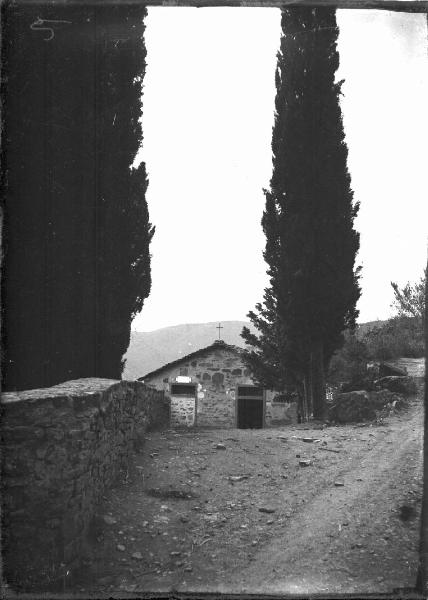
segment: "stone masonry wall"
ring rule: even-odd
[[[174,428],[193,427],[196,421],[195,398],[185,397],[171,397],[171,417],[170,426]]]
[[[66,577],[78,565],[98,501],[104,490],[112,485],[127,466],[130,453],[142,447],[146,430],[166,427],[169,422],[169,404],[163,393],[149,388],[140,382],[120,382],[104,379],[81,379],[64,383],[50,388],[2,394],[2,541],[3,577],[12,589],[31,591],[48,589]]]
[[[278,426],[287,425],[293,423],[297,423],[297,402],[275,402],[275,396],[278,395],[274,392],[270,391],[267,393],[265,413],[265,420],[268,425],[273,427]]]
[[[239,353],[219,344],[219,347],[164,370],[160,373],[144,381],[159,390],[164,390],[166,394],[170,394],[171,385],[178,376],[186,376],[191,378],[191,382],[197,384],[196,414],[194,425],[202,427],[216,427],[233,428],[237,426],[236,419],[236,385],[255,385],[250,372]],[[275,394],[267,390],[265,408],[265,426],[284,424],[295,421],[293,410],[289,404],[271,404]],[[188,401],[180,403],[173,399],[171,426],[185,426],[189,421],[189,412]]]

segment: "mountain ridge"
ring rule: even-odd
[[[124,356],[125,362],[122,378],[131,380],[136,379],[166,364],[212,344],[218,337],[217,322],[206,322],[174,325],[146,332],[131,331],[131,337],[128,349]],[[243,326],[247,326],[252,332],[257,333],[257,331],[251,322],[245,321],[232,321],[222,321],[221,337],[226,343],[237,346],[245,347],[244,341],[240,335]],[[364,333],[369,329],[380,325],[385,321],[374,321],[358,325],[359,333]]]
[[[181,324],[146,332],[131,332],[130,344],[124,357],[126,361],[123,373],[123,379],[135,379],[181,357],[212,344],[218,337],[217,321],[204,323]],[[222,321],[221,339],[229,344],[244,347],[244,342],[240,335],[243,326],[248,326],[253,332],[255,329],[250,322],[242,321]]]

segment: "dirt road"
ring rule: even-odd
[[[382,425],[336,426],[312,430],[301,426],[268,430],[217,430],[182,433],[171,431],[151,434],[126,483],[112,490],[101,508],[98,524],[93,533],[93,551],[78,590],[98,597],[148,591],[208,591],[264,593],[383,592],[415,585],[420,505],[422,483],[422,400],[414,399],[408,411],[387,418]]]

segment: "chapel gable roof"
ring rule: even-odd
[[[217,340],[212,344],[198,350],[164,365],[137,379],[140,381],[144,381],[163,372],[182,363],[204,355],[216,350],[228,350],[240,356],[243,352],[243,348],[233,345],[227,344],[221,340]]]

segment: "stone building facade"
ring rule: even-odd
[[[280,401],[279,395],[275,392],[261,388],[254,382],[251,374],[243,360],[242,349],[217,340],[215,343],[157,369],[140,378],[147,385],[164,391],[171,401],[171,427],[178,427],[258,428],[270,426],[276,426],[296,422],[296,404]]]

